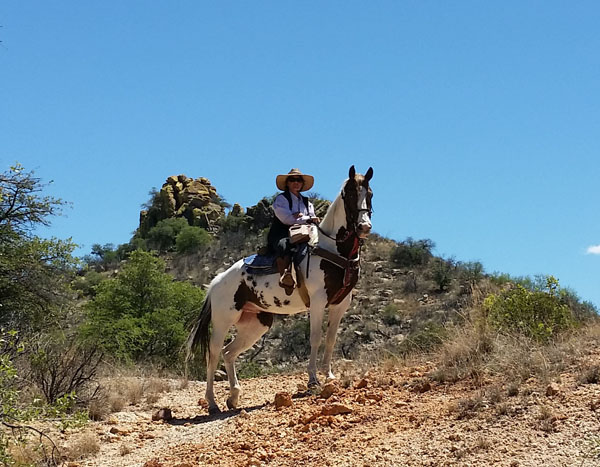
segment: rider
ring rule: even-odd
[[[295,285],[291,270],[291,245],[289,235],[289,227],[296,224],[318,224],[320,220],[315,214],[313,204],[300,192],[309,190],[314,185],[314,177],[303,173],[298,169],[293,169],[287,174],[281,174],[276,177],[277,188],[283,191],[274,199],[273,208],[275,215],[267,239],[269,250],[277,255],[277,265],[280,276],[279,286],[285,288],[289,296]]]

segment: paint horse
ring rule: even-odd
[[[318,242],[312,253],[303,259],[298,268],[299,285],[289,297],[278,284],[279,274],[257,275],[249,273],[243,260],[238,261],[226,271],[216,276],[211,283],[200,315],[188,338],[188,359],[198,345],[207,362],[207,376],[206,397],[210,413],[221,412],[214,398],[214,374],[222,351],[230,388],[227,405],[231,410],[238,406],[240,388],[235,369],[235,360],[240,354],[254,345],[271,326],[274,314],[290,315],[310,310],[310,357],[308,365],[309,387],[320,384],[317,377],[317,355],[322,335],[322,324],[325,308],[329,310],[325,349],[322,368],[328,379],[334,379],[331,366],[332,355],[339,324],[351,301],[351,291],[358,279],[360,252],[360,246],[371,230],[372,191],[369,185],[374,170],[370,167],[365,175],[357,174],[353,165],[340,193],[331,205],[319,226]],[[225,337],[232,325],[238,330],[235,339],[223,347]],[[212,334],[208,331],[212,322]]]

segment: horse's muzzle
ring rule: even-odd
[[[360,224],[358,227],[357,232],[359,237],[362,238],[367,238],[371,231],[371,225],[365,224]]]

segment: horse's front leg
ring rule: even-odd
[[[333,380],[335,377],[332,371],[331,364],[332,357],[337,335],[338,328],[342,317],[349,307],[351,300],[351,294],[349,294],[340,304],[334,305],[330,305],[328,315],[328,325],[326,337],[325,348],[322,365],[323,365],[323,371],[327,376],[327,380]]]
[[[324,306],[311,306],[310,313],[310,345],[311,349],[308,370],[309,379],[308,386],[310,387],[319,386],[319,381],[317,375],[317,357],[322,335],[322,326],[324,311]]]

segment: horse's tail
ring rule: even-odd
[[[212,315],[210,289],[207,294],[199,317],[197,321],[194,325],[187,340],[186,368],[190,359],[194,357],[196,348],[200,345],[200,354],[203,360],[206,361],[206,354],[208,349],[210,337],[210,326]]]

